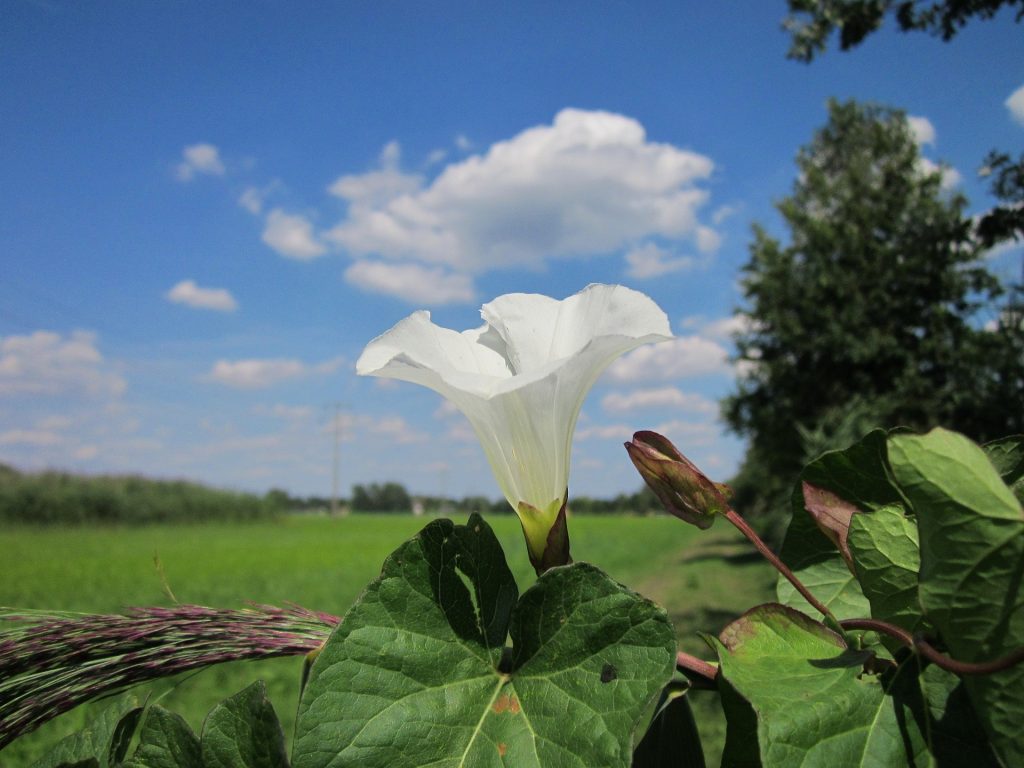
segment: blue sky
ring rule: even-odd
[[[341,483],[399,480],[418,493],[500,495],[466,422],[426,389],[355,377],[353,365],[365,343],[416,309],[429,308],[438,324],[463,330],[479,324],[479,305],[503,293],[522,291],[566,297],[592,282],[622,283],[647,293],[667,312],[678,339],[615,363],[587,398],[577,432],[570,491],[599,497],[636,489],[640,483],[620,444],[637,428],[661,429],[713,477],[727,478],[742,457],[743,444],[716,421],[716,401],[733,388],[729,317],[740,300],[737,283],[755,221],[783,235],[771,203],[791,191],[797,151],[825,121],[827,98],[870,100],[907,110],[929,162],[947,164],[946,180],[980,212],[992,204],[976,169],[990,148],[1019,152],[1024,132],[1024,48],[1010,13],[971,25],[951,43],[885,29],[853,53],[830,52],[810,66],[786,60],[785,2],[341,3],[283,2],[77,2],[7,0],[0,12],[0,460],[23,469],[61,468],[87,472],[138,472],[260,491],[276,486],[301,494],[330,492],[334,426],[341,436]],[[993,268],[1009,276],[1020,264],[1020,248],[993,255]]]

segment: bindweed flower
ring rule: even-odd
[[[449,399],[468,419],[480,441],[501,490],[521,520],[531,561],[538,572],[569,561],[565,514],[572,436],[583,400],[601,372],[620,355],[642,344],[671,339],[668,317],[649,297],[623,286],[593,285],[562,301],[535,294],[504,294],[481,308],[484,325],[461,333],[432,324],[429,311],[417,311],[368,344],[356,365],[357,373],[410,381],[430,388]]]
[[[727,499],[729,491],[726,486],[712,482],[697,467],[678,451],[668,439],[657,433],[649,431],[635,432],[632,442],[625,443],[626,450],[643,479],[670,513],[702,529],[707,529],[713,524],[715,514],[724,513],[730,509]]]

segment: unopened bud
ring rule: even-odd
[[[715,515],[726,511],[730,508],[727,499],[729,487],[711,481],[666,438],[659,434],[649,431],[635,432],[631,442],[625,443],[625,448],[641,476],[669,513],[702,529],[707,529],[712,525]]]

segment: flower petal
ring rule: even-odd
[[[644,343],[672,338],[666,314],[647,296],[622,286],[594,285],[563,301],[533,294],[508,294],[482,307],[485,327],[459,333],[434,326],[427,311],[416,312],[367,345],[357,364],[357,373],[401,379],[424,385],[447,397],[466,415],[478,437],[504,495],[515,509],[522,502],[542,510],[561,503],[567,487],[572,436],[584,397],[603,370],[618,356]]]

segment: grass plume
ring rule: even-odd
[[[82,614],[0,609],[0,747],[84,702],[146,682],[231,661],[302,655],[318,649],[341,619],[297,606],[279,607],[255,605],[245,609],[216,609],[189,604],[169,607],[130,608],[123,614]]]

